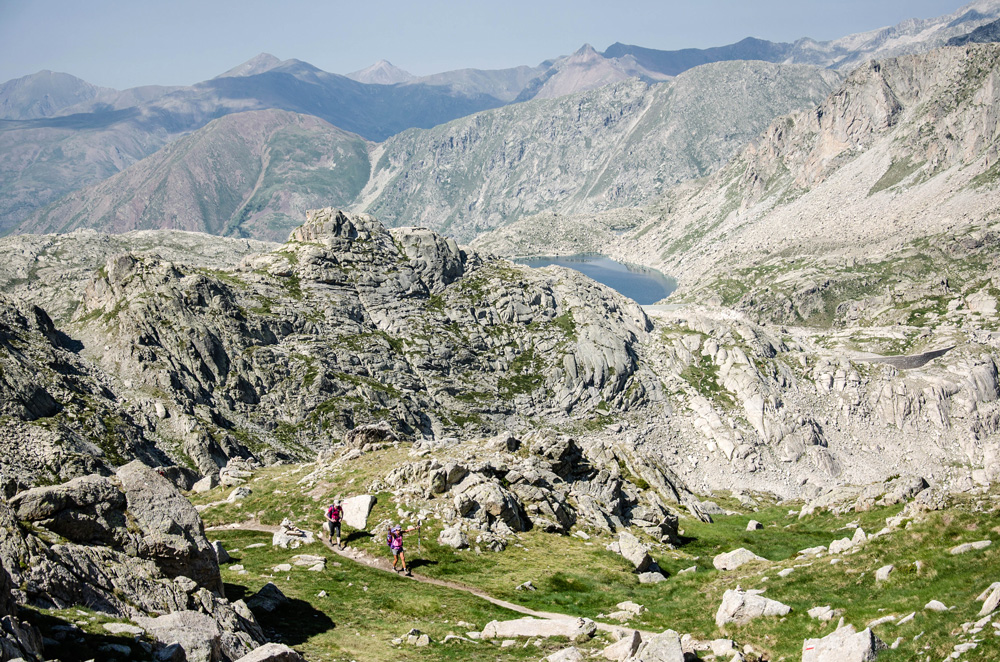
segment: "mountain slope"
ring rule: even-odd
[[[407,131],[378,146],[373,154],[373,176],[358,203],[390,224],[426,224],[464,239],[522,216],[546,210],[565,212],[635,205],[652,199],[666,186],[711,172],[779,113],[811,105],[826,95],[839,78],[835,74],[807,67],[789,67],[759,63],[716,63],[689,72],[670,83],[650,87],[635,79],[593,91],[552,100],[539,100],[486,112],[426,131]]]
[[[983,43],[1000,41],[1000,19],[979,27],[965,35],[951,38],[946,45],[953,46],[960,46],[969,43]]]
[[[343,129],[378,141],[409,127],[431,127],[454,118],[501,105],[500,100],[482,95],[467,96],[437,85],[366,85],[295,60],[276,63],[266,59],[261,74],[251,64],[245,75],[227,75],[184,88],[138,88],[121,92],[112,91],[63,109],[64,116],[20,121],[0,121],[0,150],[6,157],[0,165],[0,234],[13,228],[36,210],[73,191],[105,179],[183,135],[225,115],[253,110],[278,109],[317,117]]]
[[[80,227],[101,228],[115,233],[148,228],[171,228],[220,234],[253,235],[261,238],[285,240],[307,209],[332,200],[341,205],[352,200],[366,183],[369,169],[367,142],[314,117],[271,110],[237,113],[220,118],[101,183],[74,193],[35,215],[20,228],[27,232],[65,232]]]
[[[45,70],[31,75],[8,81],[0,85],[0,120],[19,120],[34,119],[53,116],[67,108],[92,99],[110,91],[93,85],[68,74],[49,71]]]
[[[1000,96],[1000,44],[942,48],[934,52],[873,63],[855,71],[834,94],[814,109],[776,120],[760,138],[706,182],[680,187],[649,211],[656,219],[632,235],[628,252],[679,277],[681,296],[706,297],[772,311],[779,319],[829,321],[850,311],[823,308],[844,287],[855,300],[887,293],[881,270],[898,268],[902,291],[881,304],[887,314],[928,297],[963,298],[976,292],[963,290],[991,277],[979,261],[964,263],[963,251],[928,254],[928,244],[971,241],[977,227],[987,227],[1000,211],[996,193],[1000,152]],[[783,274],[781,287],[772,277],[760,279],[762,273]],[[813,301],[807,306],[792,305],[794,299]]]

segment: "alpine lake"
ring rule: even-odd
[[[516,263],[535,268],[540,268],[554,265],[573,269],[580,272],[594,280],[610,287],[641,305],[651,305],[666,297],[676,289],[676,281],[653,269],[634,265],[623,264],[604,256],[595,254],[538,257],[517,259]]]

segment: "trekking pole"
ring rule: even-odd
[[[421,520],[418,519],[417,532],[418,530],[418,552],[422,551],[421,550]]]

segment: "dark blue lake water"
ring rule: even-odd
[[[609,258],[598,255],[576,255],[576,256],[528,258],[516,260],[517,263],[536,268],[555,265],[574,269],[601,283],[605,284],[642,305],[653,304],[670,294],[676,287],[676,281],[653,269],[619,263]]]

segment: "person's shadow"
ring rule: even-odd
[[[366,531],[354,531],[342,537],[342,543],[346,545],[355,542],[366,542],[374,538],[373,534]]]
[[[437,565],[439,563],[436,561],[432,561],[420,558],[416,559],[408,560],[407,565],[409,569],[415,569],[427,566]]]

